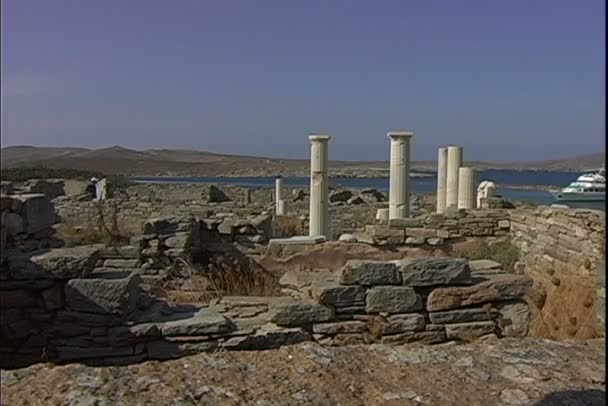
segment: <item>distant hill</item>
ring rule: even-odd
[[[47,147],[21,146],[12,146],[0,149],[2,168],[33,166],[45,166],[51,168],[70,168],[79,170],[96,171],[106,174],[117,174],[133,176],[273,176],[280,174],[287,176],[309,176],[309,160],[283,159],[212,153],[203,151],[156,149],[139,151],[116,146],[98,149]],[[470,161],[466,164],[481,169],[548,170],[567,170],[580,171],[604,166],[604,153],[596,153],[572,158],[529,162],[487,162]],[[388,170],[388,161],[365,162],[331,161],[330,166],[334,174],[345,176],[362,176],[385,175]],[[412,170],[432,171],[436,170],[436,162],[429,161],[412,162]]]

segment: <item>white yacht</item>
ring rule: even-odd
[[[606,192],[605,169],[601,169],[597,172],[584,174],[580,176],[574,181],[560,191],[551,192],[556,200],[556,203],[560,204],[571,205],[568,203],[598,203],[605,204]]]

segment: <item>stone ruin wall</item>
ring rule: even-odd
[[[538,335],[549,337],[587,337],[595,333],[603,335],[605,320],[605,212],[595,210],[540,207],[535,209],[523,209],[510,211],[512,241],[521,251],[522,271],[531,276],[535,282],[530,297],[534,313],[540,321],[536,326]],[[590,328],[595,318],[598,323],[596,328]]]
[[[566,272],[593,279],[591,269],[605,257],[599,245],[604,232],[604,213],[558,209],[450,211],[444,215],[431,214],[367,226],[363,232],[372,246],[390,246],[404,243],[430,245],[466,238],[510,235],[520,248],[530,276],[504,274],[499,265],[442,258],[395,261],[353,261],[337,272],[324,273],[288,272],[281,281],[286,298],[225,298],[208,306],[172,306],[148,292],[155,279],[163,279],[177,258],[197,254],[197,247],[206,247],[207,252],[232,252],[235,256],[262,252],[271,233],[272,216],[262,211],[242,217],[213,215],[202,219],[171,217],[151,220],[129,246],[112,249],[96,246],[46,250],[33,255],[27,251],[51,247],[52,205],[41,195],[22,194],[2,197],[4,246],[0,269],[2,356],[3,367],[23,365],[46,360],[57,362],[80,361],[95,364],[129,363],[147,359],[164,359],[202,351],[221,349],[259,349],[310,340],[332,345],[362,342],[402,343],[419,341],[431,343],[489,335],[521,335],[528,331],[529,313],[523,298],[530,285],[531,304],[536,305],[538,286],[544,286],[545,303],[561,296],[555,293],[556,278],[567,282]],[[18,233],[12,228],[9,214],[18,214],[22,225]],[[576,247],[590,257],[558,256],[567,249],[576,254]],[[25,253],[17,255],[3,255],[16,247]],[[543,262],[552,259],[554,268],[548,273]],[[550,241],[537,231],[556,232]],[[589,241],[574,247],[575,238]],[[571,323],[572,316],[559,322]],[[537,309],[531,305],[532,318]],[[39,212],[48,214],[39,220]]]
[[[140,274],[118,269],[114,271],[96,269],[99,260],[114,254],[105,247],[85,246],[57,249],[34,255],[12,255],[0,270],[3,279],[1,301],[1,352],[2,368],[20,367],[38,362],[80,362],[92,365],[113,365],[173,358],[204,351],[266,349],[307,341],[315,341],[327,345],[362,343],[402,344],[411,342],[438,343],[452,340],[465,341],[487,336],[525,336],[528,326],[528,309],[522,298],[532,281],[528,277],[505,274],[496,263],[469,264],[463,259],[443,258],[380,262],[350,261],[340,272],[286,273],[280,283],[291,297],[225,297],[205,305],[172,305],[144,290]]]

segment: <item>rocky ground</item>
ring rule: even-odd
[[[74,364],[65,366],[37,365],[20,370],[2,371],[2,400],[5,405],[297,405],[605,405],[605,339],[574,343],[549,341],[527,338],[480,342],[462,345],[415,346],[393,347],[379,345],[325,348],[314,344],[305,344],[268,351],[224,352],[197,355],[165,362],[148,362],[130,366],[95,368]]]

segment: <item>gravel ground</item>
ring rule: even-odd
[[[63,366],[37,365],[18,370],[2,371],[2,396],[4,405],[254,405],[262,406],[279,405],[585,405],[605,405],[605,339],[580,342],[559,342],[527,338],[480,342],[465,345],[413,346],[393,347],[380,345],[325,348],[315,344],[304,344],[267,351],[225,352],[202,354],[165,362],[149,362],[128,366],[95,368],[77,364]]]

